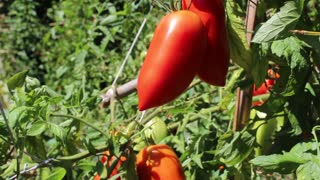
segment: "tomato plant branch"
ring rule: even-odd
[[[80,118],[74,116],[61,114],[51,114],[51,116],[58,117],[60,117],[71,118],[80,122],[87,125],[88,126],[99,132],[105,136],[105,137],[109,137],[109,135],[99,128],[91,124],[91,123],[84,120]]]
[[[10,177],[9,179],[11,180],[12,179],[16,179],[18,176],[18,174],[21,175],[27,174],[27,173],[35,170],[41,168],[50,166],[50,165],[53,160],[53,158],[49,158],[51,159],[48,159],[42,162],[37,165],[34,166],[19,172],[19,173]]]
[[[115,85],[112,85],[112,86],[109,91],[110,91],[111,94],[110,105],[111,121],[111,122],[115,122],[115,107],[116,93],[116,89]]]
[[[254,87],[250,86],[245,89],[241,90],[239,87],[237,90],[237,94],[236,107],[233,124],[233,130],[237,131],[242,129],[247,123],[249,117],[252,100],[252,94],[253,88]],[[257,5],[257,0],[248,0],[247,7],[246,19],[245,24],[247,32],[247,41],[249,45],[250,46],[253,34],[252,33],[254,30],[255,21]]]
[[[113,92],[111,89],[111,88],[103,95],[102,96],[102,101],[100,107],[103,108],[108,107],[106,106],[110,105],[110,100],[114,94],[116,99],[119,99],[127,96],[136,91],[137,81],[137,79],[134,79],[124,84],[117,87],[115,93],[115,94]],[[198,80],[193,81],[189,87],[186,89],[188,90],[197,85],[201,83],[201,80],[197,79]],[[236,66],[234,66],[229,68],[229,71],[234,71],[240,68]]]
[[[117,98],[121,98],[127,96],[132,93],[136,91],[137,81],[137,79],[134,79],[116,88],[116,91],[113,91],[116,93],[114,93],[109,90],[102,96],[102,100],[101,107],[103,108],[109,105],[113,94]]]
[[[14,142],[15,139],[11,128],[9,124],[9,122],[4,111],[3,106],[1,101],[0,103],[0,110],[2,115],[7,127],[10,137],[12,142]]]
[[[61,157],[57,158],[52,160],[52,164],[57,166],[61,166],[63,167],[65,165],[69,165],[70,162],[71,164],[80,160],[96,154],[97,153],[105,151],[110,147],[107,145],[103,145],[105,146],[96,147],[94,150],[94,152],[86,151],[80,152],[80,153],[69,156]]]
[[[320,36],[320,32],[311,31],[301,30],[289,30],[290,33],[302,35],[313,36]]]

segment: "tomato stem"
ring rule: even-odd
[[[316,132],[318,130],[320,130],[320,126],[316,126],[312,128],[312,133],[314,137],[317,144],[317,156],[320,156],[320,150],[318,144],[319,144],[318,139]]]
[[[53,159],[53,164],[59,166],[63,166],[66,162],[68,165],[68,161],[70,163],[73,163],[90,156],[93,155],[95,155],[91,153],[93,152],[88,151],[84,151],[82,152],[74,155],[62,157],[55,159]],[[109,147],[108,145],[104,145],[104,146],[97,147],[95,148],[95,152],[101,152],[106,151]]]
[[[313,36],[320,36],[320,32],[311,31],[301,30],[289,30],[290,33],[302,35]]]

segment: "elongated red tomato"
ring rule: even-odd
[[[185,178],[183,170],[179,160],[177,156],[173,150],[168,146],[164,144],[160,144],[158,145],[154,145],[146,147],[141,150],[137,156],[136,162],[137,166],[137,173],[140,180],[184,180]]]
[[[200,17],[205,27],[207,34],[207,45],[204,59],[199,70],[198,75],[202,80],[210,84],[218,86],[224,86],[228,69],[230,56],[225,19],[225,14],[223,0],[182,0],[183,9],[187,10],[188,9],[193,12],[197,13]]]
[[[191,11],[178,11],[169,14],[162,18],[157,27],[147,53],[145,60],[138,77],[138,83],[137,88],[139,101],[138,106],[139,110],[144,110],[153,107],[162,105],[173,100],[181,94],[186,89],[193,79],[198,71],[203,57],[206,44],[206,36],[204,27],[199,16]]]

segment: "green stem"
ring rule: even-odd
[[[0,110],[6,124],[10,137],[12,142],[16,141],[15,140],[12,129],[11,128],[9,125],[9,122],[4,111],[2,103],[0,101]]]
[[[51,116],[58,117],[60,117],[71,118],[80,122],[87,125],[88,126],[94,129],[102,134],[106,137],[108,137],[110,136],[99,128],[84,120],[80,118],[69,115],[59,114],[51,114]]]
[[[63,166],[63,164],[67,162],[72,163],[76,162],[80,160],[100,152],[106,151],[109,147],[108,145],[104,145],[106,146],[102,146],[95,148],[95,153],[90,152],[88,151],[84,151],[80,153],[74,155],[53,159],[53,163],[54,165]]]
[[[260,102],[258,101],[262,102],[266,101],[270,96],[270,93],[265,93],[267,94],[257,95],[252,97],[252,102]]]
[[[313,135],[317,144],[317,156],[320,156],[320,150],[318,144],[319,144],[318,139],[316,132],[319,128],[320,130],[320,126],[315,126],[314,128],[313,126],[312,133]]]
[[[293,33],[294,34],[304,35],[311,36],[320,36],[320,32],[311,31],[301,30],[290,30],[289,32]]]

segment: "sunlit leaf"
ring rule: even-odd
[[[296,170],[297,178],[300,179],[316,179],[320,177],[320,158],[318,156],[314,156],[310,161],[298,167],[297,172]]]
[[[30,129],[27,130],[27,135],[30,136],[35,136],[39,135],[46,130],[47,127],[45,122],[43,121],[38,121],[34,123],[33,123]]]
[[[279,12],[275,14],[266,22],[261,26],[255,34],[254,38],[253,38],[252,42],[257,43],[267,42],[283,37],[288,34],[288,30],[293,29],[296,25],[296,24],[300,17],[300,15],[302,11],[302,6],[304,2],[304,0],[300,0],[300,2],[292,1],[287,1],[283,7],[282,8],[281,7]]]
[[[24,83],[28,73],[28,70],[27,70],[20,72],[14,75],[7,80],[7,85],[10,91],[11,91],[18,87],[22,87]]]
[[[307,162],[309,160],[301,158],[299,155],[292,153],[285,153],[283,154],[275,154],[267,156],[259,156],[250,161],[253,165],[261,167],[267,172],[277,172],[286,174],[294,172],[300,165]]]

